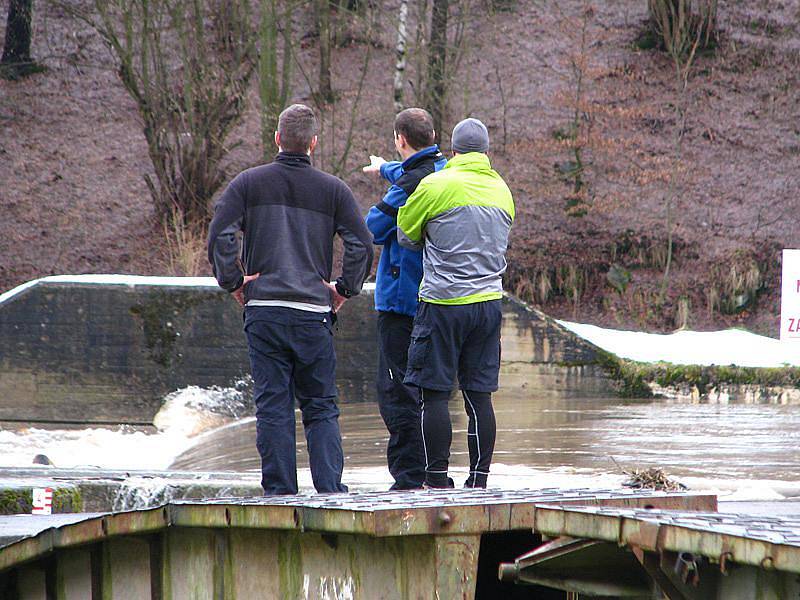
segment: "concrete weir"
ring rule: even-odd
[[[21,538],[0,548],[0,597],[37,600],[110,599],[328,599],[507,598],[528,597],[531,590],[498,580],[498,565],[544,542],[537,528],[541,511],[564,510],[571,506],[614,507],[620,510],[648,509],[710,511],[717,509],[715,496],[622,490],[567,490],[545,489],[509,491],[481,490],[453,490],[259,498],[228,498],[176,501],[154,509],[105,514],[61,515],[40,519],[30,516],[0,517],[0,527],[12,526]]]
[[[187,386],[231,386],[250,371],[243,331],[241,309],[209,278],[181,278],[105,275],[50,276],[30,282],[0,296],[0,421],[151,424],[166,394]],[[597,362],[597,349],[540,312],[508,297],[504,302],[503,347],[501,393],[588,396],[612,393],[612,385]],[[342,401],[374,401],[375,344],[376,340],[372,288],[368,286],[364,293],[347,303],[341,312],[335,337],[338,358],[337,385]]]

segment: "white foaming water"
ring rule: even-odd
[[[217,388],[207,389],[191,386],[168,395],[154,421],[157,431],[149,433],[122,426],[112,428],[91,427],[84,429],[46,429],[31,427],[14,431],[0,429],[0,467],[27,467],[32,465],[33,457],[38,454],[45,454],[57,468],[94,467],[112,469],[160,470],[168,468],[176,456],[191,446],[195,435],[234,420],[249,410],[241,390],[243,383],[234,388]]]
[[[124,427],[114,428],[92,428],[80,430],[48,430],[32,427],[21,431],[0,431],[0,467],[30,467],[35,454],[46,454],[56,467],[96,467],[114,469],[164,469],[173,457],[187,447],[187,439],[162,432],[150,434]]]
[[[206,389],[195,386],[190,386],[166,396],[162,407],[154,418],[154,425],[162,432],[175,436],[191,437],[205,431],[222,426],[251,412],[242,390],[247,384],[247,380],[241,380],[235,387]]]
[[[620,488],[625,478],[618,475],[593,472],[586,470],[567,468],[542,470],[520,465],[508,465],[500,463],[492,463],[488,487],[508,490],[558,488],[572,489],[579,488]],[[351,491],[384,491],[391,485],[392,481],[386,466],[349,468],[346,466],[342,482],[350,487]],[[298,470],[298,483],[303,491],[313,491],[313,484],[310,469],[304,468]],[[449,469],[449,475],[454,481],[456,487],[461,487],[467,479],[469,470],[463,466]]]
[[[792,481],[753,479],[742,478],[738,479],[722,479],[695,477],[677,478],[693,490],[699,490],[719,496],[720,500],[731,501],[762,501],[792,499],[800,498],[800,481]]]
[[[161,479],[137,477],[132,477],[125,480],[115,494],[112,504],[112,511],[143,509],[167,503],[176,496],[178,489]]]

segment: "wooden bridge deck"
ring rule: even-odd
[[[176,501],[154,509],[96,515],[52,517],[38,521],[31,517],[10,517],[0,521],[0,529],[12,519],[28,528],[26,536],[0,548],[0,593],[5,586],[24,598],[94,598],[93,592],[104,598],[322,598],[327,597],[388,598],[474,598],[481,542],[485,535],[521,533],[532,547],[539,539],[533,531],[537,511],[544,507],[577,506],[674,509],[715,511],[716,497],[702,494],[652,492],[628,490],[536,490],[424,490],[408,492],[253,498],[226,498]],[[50,584],[56,596],[20,594],[20,581],[40,582],[44,591]]]

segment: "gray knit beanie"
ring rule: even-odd
[[[489,135],[486,127],[480,120],[473,118],[467,118],[458,123],[453,130],[451,138],[452,144],[452,150],[460,154],[471,152],[476,152],[485,153],[489,148]]]

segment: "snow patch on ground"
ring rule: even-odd
[[[733,365],[745,367],[767,367],[800,366],[800,343],[775,339],[738,329],[710,332],[681,331],[671,334],[657,334],[601,328],[597,326],[563,321],[557,321],[565,328],[595,345],[621,358],[642,362],[664,362],[687,365]]]
[[[213,288],[217,288],[217,281],[212,277],[172,277],[106,274],[81,274],[77,275],[61,275],[49,276],[29,281],[18,286],[0,295],[0,305],[27,290],[41,284],[51,283],[58,284],[101,285],[150,286],[171,286]]]

